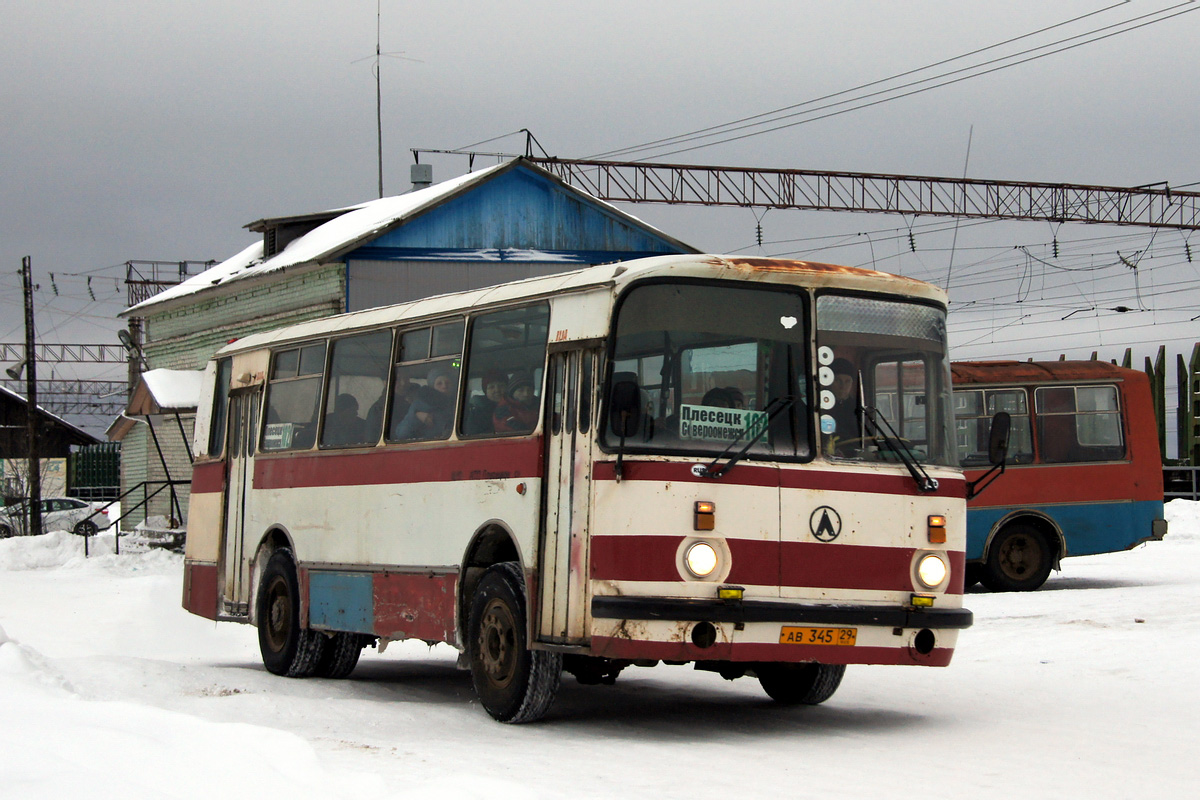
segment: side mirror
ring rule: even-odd
[[[989,434],[988,451],[988,458],[992,466],[982,475],[974,481],[968,481],[966,487],[966,500],[971,500],[978,496],[995,478],[1004,473],[1005,469],[1011,423],[1010,414],[1002,411],[995,414],[992,420]]]
[[[617,380],[613,385],[610,398],[610,422],[613,432],[622,439],[634,436],[639,430],[641,423],[640,415],[641,409],[640,391],[636,382],[628,380]]]
[[[989,463],[993,465],[1001,465],[1006,461],[1011,425],[1011,417],[1009,413],[1001,411],[993,417],[989,434],[988,453]]]

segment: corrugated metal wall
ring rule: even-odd
[[[526,262],[385,261],[372,260],[349,260],[347,310],[355,311],[388,305],[440,294],[495,285],[510,281],[556,273],[579,268],[576,264]]]

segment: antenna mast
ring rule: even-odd
[[[378,183],[378,195],[381,199],[384,195],[383,170],[382,127],[381,116],[381,49],[380,45],[381,33],[381,0],[377,0],[377,31],[376,54],[374,69],[376,79],[377,123]]]

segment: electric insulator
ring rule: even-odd
[[[53,273],[50,273],[50,280],[53,292],[55,296],[59,296],[59,291],[58,291]]]
[[[760,248],[763,244],[762,233],[762,228],[761,223],[756,225],[756,235],[757,244]]]
[[[95,302],[96,298],[92,288],[90,275],[87,279],[87,290],[92,300]]]
[[[1059,255],[1059,245],[1056,238],[1054,238],[1053,243],[1053,256],[1056,260]]]
[[[908,233],[909,242],[910,246],[910,252],[916,252],[915,242],[915,238],[911,230]]]
[[[1192,262],[1192,255],[1190,249],[1190,244],[1185,241],[1185,253],[1187,262],[1190,263]]]

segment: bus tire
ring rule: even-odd
[[[555,652],[529,650],[528,646],[524,579],[516,562],[503,562],[488,569],[481,578],[472,600],[468,628],[468,652],[473,685],[483,707],[496,720],[507,723],[522,723],[540,719],[553,703],[561,680],[562,654]]]
[[[307,677],[313,675],[323,654],[327,640],[326,636],[300,626],[300,596],[297,575],[289,550],[281,548],[271,555],[263,572],[257,603],[258,638],[263,662],[270,673],[290,677]]]
[[[346,632],[338,632],[328,639],[314,671],[314,676],[335,679],[340,679],[350,676],[359,660],[362,651],[371,637],[356,633]]]
[[[839,687],[845,672],[845,665],[813,663],[799,664],[765,664],[756,669],[760,684],[771,699],[778,703],[786,705],[817,705],[829,699]]]
[[[995,536],[989,548],[980,577],[984,586],[992,591],[1031,591],[1043,586],[1053,565],[1050,547],[1045,537],[1035,527],[1022,523],[1016,523],[1005,527]]]

